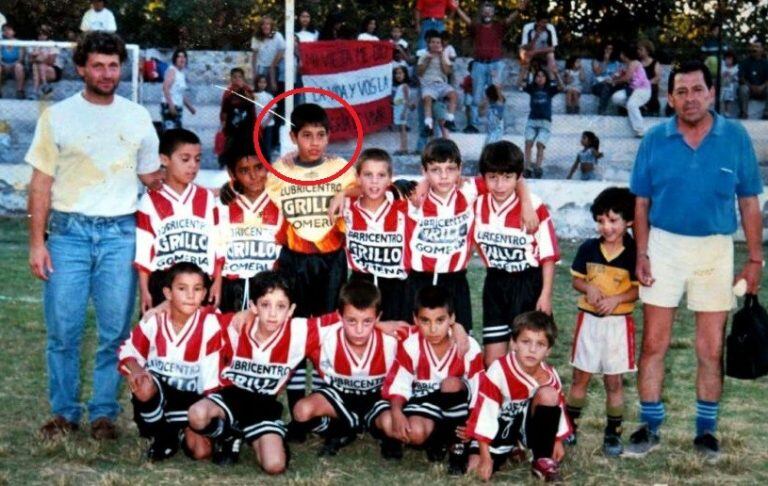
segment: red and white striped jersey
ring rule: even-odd
[[[294,370],[305,358],[316,353],[320,341],[319,328],[338,322],[338,314],[334,313],[317,318],[292,318],[275,331],[270,338],[262,343],[258,343],[256,338],[258,319],[251,325],[244,326],[239,334],[232,326],[228,330],[228,338],[224,354],[226,363],[221,374],[221,381],[224,386],[233,385],[251,392],[269,395],[277,395],[286,383]]]
[[[249,278],[260,272],[272,269],[280,253],[281,247],[276,240],[276,235],[285,223],[282,215],[278,208],[269,198],[265,190],[255,201],[250,201],[242,195],[237,195],[229,205],[220,206],[221,223],[220,228],[221,253],[224,258],[222,276],[232,278]]]
[[[441,359],[437,357],[432,347],[424,338],[421,333],[417,332],[412,334],[399,344],[395,361],[386,378],[382,394],[384,398],[390,400],[397,395],[407,401],[412,397],[422,397],[434,392],[439,391],[442,381],[449,377],[456,377],[465,379],[469,385],[471,396],[476,393],[478,376],[484,368],[484,364],[480,346],[473,338],[469,336],[469,349],[463,357],[459,355],[456,344],[452,345]]]
[[[405,200],[394,200],[389,193],[384,203],[374,212],[363,209],[358,198],[346,198],[343,210],[346,234],[346,251],[349,268],[354,271],[372,274],[381,278],[406,279],[410,259],[410,251],[406,238],[406,216],[408,204]]]
[[[444,199],[430,191],[419,208],[409,202],[407,226],[411,260],[410,267],[414,271],[441,273],[455,272],[466,269],[471,251],[471,243],[474,214],[473,204],[476,200],[481,179],[468,179],[461,187],[457,188]]]
[[[167,269],[177,262],[190,262],[197,265],[210,275],[214,275],[216,269],[218,226],[218,210],[213,192],[194,184],[189,184],[182,194],[178,194],[166,184],[159,190],[150,190],[142,196],[136,216],[137,225],[136,236],[136,250],[134,264],[140,271],[150,272]]]
[[[129,337],[121,346],[118,352],[120,373],[128,375],[126,363],[133,360],[164,382],[175,389],[203,394],[211,392],[219,388],[222,352],[225,341],[224,333],[233,314],[221,315],[199,308],[187,321],[178,333],[174,331],[174,327],[167,314],[157,314],[138,324]]]
[[[547,208],[537,196],[531,194],[531,202],[540,221],[537,231],[533,234],[527,234],[522,223],[522,210],[519,198],[513,193],[505,202],[499,203],[489,194],[479,196],[475,204],[474,240],[479,254],[488,268],[496,268],[511,272],[520,272],[532,267],[539,267],[541,263],[549,260],[560,261],[559,249],[553,223]]]
[[[556,438],[563,439],[572,432],[565,410],[565,403],[560,379],[554,367],[542,362],[541,366],[549,376],[549,380],[543,384],[539,384],[536,379],[524,371],[518,362],[514,351],[495,361],[480,377],[478,393],[473,401],[471,414],[467,426],[467,434],[477,440],[489,443],[496,437],[498,430],[498,418],[505,415],[508,420],[513,421],[521,414],[525,414],[530,400],[541,386],[550,386],[556,389],[560,395],[561,416]]]
[[[338,324],[325,328],[321,332],[321,340],[319,352],[312,360],[322,379],[329,385],[341,393],[360,395],[365,395],[379,392],[384,384],[384,380],[395,359],[398,343],[397,339],[391,336],[383,334],[380,330],[374,329],[365,350],[361,356],[356,355],[350,348],[344,335],[343,325],[340,320]]]

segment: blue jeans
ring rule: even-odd
[[[445,22],[442,20],[435,20],[428,18],[421,20],[420,24],[420,28],[419,37],[417,45],[417,50],[421,49],[426,47],[426,42],[424,38],[426,32],[433,29],[439,32],[445,31]]]
[[[96,313],[98,343],[93,374],[93,393],[87,407],[90,421],[104,417],[115,420],[120,411],[117,397],[121,381],[117,368],[117,350],[129,334],[136,293],[136,274],[132,267],[135,251],[135,219],[134,214],[116,217],[89,217],[81,214],[52,211],[49,226],[47,245],[52,261],[53,270],[44,286],[44,313],[47,331],[46,355],[49,377],[49,398],[53,414],[60,415],[73,422],[79,422],[83,407],[80,401],[80,354],[89,297],[92,297]]]
[[[472,104],[470,110],[470,124],[476,127],[479,127],[479,105],[485,98],[485,89],[491,84],[496,84],[501,86],[504,67],[504,63],[502,59],[487,63],[475,61],[472,68],[471,75],[473,91],[472,94]]]

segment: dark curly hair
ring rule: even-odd
[[[73,61],[78,66],[85,66],[89,54],[93,53],[109,55],[118,55],[121,65],[127,58],[127,53],[124,41],[116,34],[98,31],[94,31],[86,34],[80,39],[73,53]]]

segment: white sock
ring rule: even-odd
[[[454,114],[452,113],[447,113],[446,116],[446,121],[454,121]]]
[[[432,117],[425,117],[424,122],[425,126],[430,129],[433,128],[433,121]]]

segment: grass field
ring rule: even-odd
[[[20,219],[0,219],[0,424],[0,483],[15,484],[185,484],[200,483],[239,484],[268,482],[278,484],[383,484],[474,483],[475,477],[455,479],[447,476],[443,467],[428,464],[422,452],[408,450],[401,464],[388,463],[379,458],[377,445],[368,438],[356,442],[334,459],[319,459],[314,455],[320,443],[317,438],[292,448],[293,456],[289,471],[280,478],[269,478],[260,472],[249,450],[242,453],[239,465],[225,470],[208,463],[194,463],[180,454],[165,463],[149,464],[143,459],[147,443],[138,438],[130,416],[129,393],[124,389],[120,400],[126,410],[120,417],[121,438],[115,442],[98,443],[84,431],[54,442],[42,442],[35,432],[49,416],[44,350],[46,332],[42,318],[41,284],[32,278],[27,267],[26,231]],[[569,450],[562,470],[567,481],[576,484],[729,483],[768,484],[768,426],[765,419],[768,400],[768,378],[749,383],[726,378],[719,433],[725,453],[717,467],[704,464],[692,451],[695,364],[692,314],[686,311],[679,314],[667,363],[667,375],[664,398],[669,416],[662,432],[663,447],[641,461],[628,459],[608,460],[601,455],[604,399],[601,382],[594,380],[590,392],[590,402],[582,422],[578,448]],[[554,310],[561,334],[552,358],[566,384],[571,380],[567,359],[573,332],[575,292],[571,289],[568,269],[577,246],[573,242],[562,242],[563,260],[557,271]],[[90,371],[95,345],[94,318],[91,311],[83,355],[83,398],[90,395]],[[475,264],[470,271],[470,284],[473,291],[476,327],[481,321],[480,292],[484,271]],[[628,410],[625,439],[636,424],[637,400],[633,376],[626,380]],[[531,482],[528,467],[507,468],[494,477],[496,482]],[[739,262],[745,257],[743,246],[736,251]],[[768,302],[768,292],[763,291],[764,302]]]

